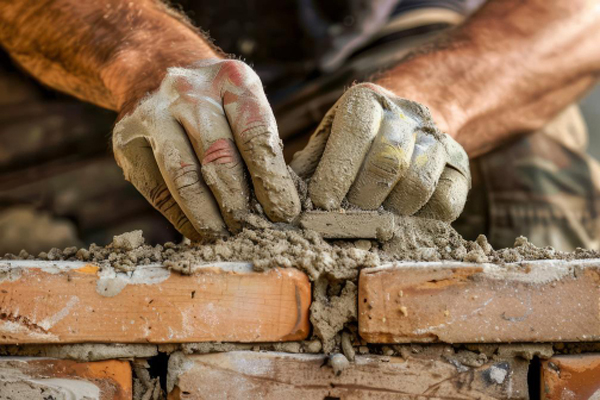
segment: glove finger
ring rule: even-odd
[[[380,129],[350,190],[347,197],[350,203],[364,209],[376,209],[381,205],[397,183],[406,173],[409,168],[411,159],[415,146],[415,130],[418,123],[402,113],[400,109],[393,104],[389,104],[389,109],[384,110]]]
[[[377,97],[377,93],[372,89],[373,85],[361,84],[350,89],[341,97],[332,122],[331,133],[323,151],[322,157],[310,182],[308,189],[309,195],[314,205],[323,209],[330,210],[339,208],[343,199],[348,192],[357,175],[373,141],[379,130],[383,117],[383,109]]]
[[[421,210],[414,214],[419,217],[434,219],[449,222],[456,220],[464,208],[470,186],[470,182],[464,174],[450,166],[446,166],[440,177],[436,188],[430,199]]]
[[[260,80],[256,74],[242,62],[224,64],[219,73],[227,76],[222,91],[222,95],[225,112],[233,133],[237,147],[248,169],[252,180],[255,193],[265,212],[271,220],[288,222],[295,218],[300,212],[300,200],[284,159],[282,150],[282,146],[273,112],[264,93]],[[215,80],[220,81],[219,75]]]
[[[178,231],[186,237],[193,241],[201,241],[202,237],[196,230],[171,194],[163,178],[155,160],[152,150],[145,138],[138,138],[122,146],[115,146],[114,151],[117,164],[124,170],[125,179],[133,184],[140,193],[159,211],[163,214]]]
[[[249,189],[245,174],[243,162],[235,144],[232,133],[221,105],[212,99],[207,97],[195,96],[189,91],[185,81],[176,82],[181,97],[170,106],[171,114],[183,125],[198,158],[202,164],[201,170],[204,180],[214,196],[229,230],[235,233],[241,231],[241,221],[249,209]]]
[[[311,136],[305,148],[295,153],[289,165],[298,176],[304,179],[310,178],[314,173],[323,154],[326,144],[331,132],[331,128],[338,104],[336,103],[327,113],[315,131]]]
[[[437,184],[446,164],[446,153],[443,145],[432,135],[422,132],[418,132],[417,138],[409,169],[405,175],[398,182],[384,202],[384,208],[399,215],[411,215],[418,211],[428,202],[435,190]]]
[[[224,222],[221,217],[219,209],[209,189],[204,182],[201,173],[201,167],[190,143],[182,127],[174,119],[167,122],[170,126],[161,130],[161,135],[150,140],[158,166],[172,195],[200,234],[215,237],[228,235]]]
[[[135,112],[118,123],[113,133],[115,151],[127,147],[129,142],[133,142],[140,138],[144,138],[151,147],[158,168],[170,193],[196,230],[203,238],[214,238],[228,235],[226,228],[213,197],[210,191],[202,179],[200,165],[189,141],[181,125],[174,119],[169,116],[160,118],[148,118],[159,113],[166,113],[166,110],[159,110],[160,106],[153,102],[148,102],[140,105]],[[129,169],[146,169],[143,164],[132,164]]]
[[[469,159],[467,154],[463,147],[450,136],[448,134],[444,134],[439,138],[446,150],[447,154],[447,164],[455,169],[461,173],[467,180],[469,184],[469,190],[471,187],[471,176],[469,164]]]

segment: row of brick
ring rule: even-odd
[[[156,265],[140,267],[130,274],[101,271],[94,265],[74,262],[0,261],[0,344],[47,343],[178,343],[211,341],[248,342],[300,341],[309,335],[310,283],[305,274],[295,269],[277,269],[260,273],[252,271],[248,263],[218,263],[201,268],[193,276],[183,276]],[[503,266],[487,264],[449,263],[404,263],[363,270],[360,275],[358,302],[360,336],[370,343],[438,342],[459,343],[484,342],[511,342],[592,341],[600,338],[600,260],[568,261],[547,260]]]
[[[170,359],[167,385],[170,399],[200,399],[245,398],[278,399],[286,398],[321,399],[331,398],[352,399],[457,398],[528,399],[532,391],[527,386],[527,361],[520,359],[494,360],[472,367],[450,362],[441,358],[409,357],[358,356],[353,364],[341,374],[337,375],[330,368],[323,368],[325,355],[302,355],[244,351],[186,356],[180,353],[173,354]],[[123,400],[132,398],[132,372],[130,364],[125,361],[78,362],[74,361],[42,358],[2,357],[0,361],[0,398],[28,399],[71,398],[86,398],[102,400]],[[543,362],[541,370],[541,399],[596,399],[600,394],[600,354],[587,354],[574,356],[557,356]]]

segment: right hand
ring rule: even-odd
[[[144,99],[135,109],[116,124],[113,134],[113,147],[117,163],[123,169],[125,177],[185,236],[196,241],[228,235],[228,231],[236,232],[241,229],[241,221],[249,210],[250,192],[244,166],[248,169],[256,196],[267,216],[274,221],[289,222],[300,213],[300,200],[286,166],[274,116],[266,97],[260,80],[254,71],[243,62],[235,60],[206,60],[187,68],[173,68],[169,69],[158,90]]]
[[[309,178],[308,193],[314,205],[325,210],[338,210],[344,198],[351,204],[363,209],[375,210],[382,206],[398,215],[412,215],[450,222],[456,219],[463,210],[471,183],[468,156],[460,144],[437,128],[428,109],[419,103],[402,98],[378,85],[371,83],[362,83],[349,88],[328,112],[304,149],[295,154],[290,166],[300,177]]]

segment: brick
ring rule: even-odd
[[[47,343],[177,343],[210,341],[255,342],[299,340],[305,338],[309,332],[308,311],[310,304],[310,283],[304,274],[294,269],[276,269],[261,273],[252,272],[248,264],[236,263],[222,263],[208,266],[191,276],[184,276],[157,265],[139,267],[131,275],[102,272],[95,265],[72,262],[59,263],[15,261],[5,268],[0,281],[0,344]]]
[[[346,211],[342,212],[326,211],[308,211],[301,214],[299,220],[299,224],[302,228],[317,231],[325,238],[332,239],[352,239],[357,238],[390,240],[393,236],[395,224],[394,214],[388,212],[366,211]]]
[[[359,331],[362,338],[372,343],[444,342],[451,343],[492,342],[515,342],[588,341],[600,339],[600,315],[599,276],[600,259],[575,261],[541,261],[504,265],[458,263],[454,262],[421,263],[404,263],[363,270],[359,278]]]
[[[459,363],[453,364],[441,358],[410,358],[359,355],[354,362],[337,377],[326,363],[326,355],[295,354],[268,352],[235,351],[235,352],[185,356],[181,353],[172,354],[169,364],[168,387],[170,400],[197,399],[289,399],[317,400],[330,399],[399,399],[444,398],[467,399],[471,398],[526,399],[528,394],[526,388],[527,362],[523,360],[513,363],[506,361],[494,361],[477,368],[471,368]]]
[[[67,360],[40,358],[0,357],[0,399],[20,399],[41,400],[69,398],[79,398],[106,400],[123,400],[132,398],[132,371],[129,363],[124,361],[79,362]]]
[[[600,398],[600,353],[592,354],[570,355],[556,356],[542,362],[542,387],[541,389],[542,399],[553,400],[560,400],[567,399],[571,400],[582,399],[596,399]]]

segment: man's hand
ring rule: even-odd
[[[291,166],[301,177],[311,177],[309,185],[309,195],[315,206],[328,210],[338,209],[345,196],[351,204],[364,209],[376,209],[381,206],[400,215],[414,215],[446,221],[452,221],[458,217],[464,206],[470,185],[470,175],[467,155],[460,145],[449,136],[437,129],[427,108],[415,102],[401,98],[375,84],[366,83],[357,85],[349,89],[330,110],[311,138],[306,148],[295,155]]]
[[[46,84],[90,102],[117,111],[122,118],[115,128],[113,139],[115,156],[127,179],[186,236],[195,240],[225,235],[240,229],[240,221],[248,210],[250,189],[245,172],[247,167],[256,196],[268,217],[275,221],[290,221],[300,212],[300,202],[284,161],[274,117],[258,77],[247,65],[239,61],[219,59],[223,56],[181,15],[165,6],[161,0],[105,0],[98,2],[82,2],[78,0],[22,0],[0,5],[0,43],[26,70]]]
[[[414,100],[429,107],[439,127],[461,144],[471,158],[478,157],[522,135],[539,130],[580,97],[597,82],[600,75],[600,53],[597,49],[600,38],[600,0],[488,0],[483,7],[461,25],[437,37],[434,41],[423,46],[396,65],[372,78],[378,84],[402,97]]]
[[[258,77],[250,67],[240,61],[212,59],[200,62],[190,68],[171,68],[157,91],[143,100],[132,112],[117,123],[113,135],[113,146],[116,159],[130,182],[188,238],[197,239],[226,235],[228,229],[235,232],[240,230],[240,221],[248,211],[250,191],[245,172],[244,163],[252,180],[254,192],[268,217],[274,221],[289,221],[300,213],[300,200],[283,158],[281,145],[274,117]]]

